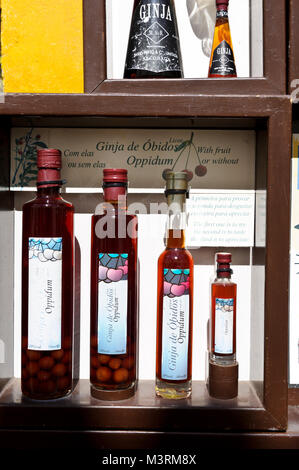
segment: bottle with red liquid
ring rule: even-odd
[[[178,30],[174,1],[172,0],[135,0],[133,10],[127,53],[124,74],[124,78],[183,78],[183,71]]]
[[[163,398],[176,399],[187,398],[191,395],[192,385],[192,369],[193,291],[193,257],[185,247],[185,229],[187,224],[186,201],[188,194],[188,175],[184,172],[168,172],[166,176],[166,195],[169,208],[166,249],[160,256],[158,262],[157,319],[156,366],[156,394]]]
[[[215,30],[209,68],[208,78],[220,78],[222,77],[231,78],[237,77],[233,47],[229,23],[228,8],[229,0],[216,0],[216,5],[217,9]]]
[[[230,253],[216,253],[217,275],[211,287],[211,307],[210,330],[210,361],[216,364],[223,365],[232,365],[236,363],[236,313],[237,287],[236,283],[232,282],[231,277],[232,271],[230,266],[232,257]]]
[[[72,391],[73,306],[74,302],[73,284],[74,268],[74,209],[72,205],[62,199],[60,192],[63,182],[60,177],[61,161],[61,154],[59,150],[53,149],[38,150],[37,165],[38,169],[36,198],[23,205],[22,268],[22,365],[21,384],[23,395],[33,399],[49,399],[62,397]]]
[[[104,202],[92,219],[91,242],[91,330],[90,353],[90,372],[91,392],[93,396],[100,399],[115,400],[128,398],[134,394],[137,386],[137,362],[138,302],[137,242],[137,216],[127,213],[127,189],[128,183],[127,170],[121,169],[104,169],[103,182]]]

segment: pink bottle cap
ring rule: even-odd
[[[216,258],[217,263],[222,264],[227,264],[231,263],[232,257],[231,253],[217,253]]]
[[[216,0],[216,4],[217,10],[227,10],[228,8],[229,0]]]
[[[61,169],[61,151],[57,149],[40,149],[39,151],[38,149],[37,162],[37,167],[40,168],[44,168]]]
[[[103,182],[106,183],[110,182],[111,183],[116,183],[118,182],[123,183],[127,183],[128,181],[128,177],[127,170],[125,169],[104,169],[103,172]]]

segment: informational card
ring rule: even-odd
[[[187,244],[190,247],[205,247],[209,246],[228,247],[248,247],[254,245],[254,225],[255,203],[255,191],[234,192],[228,191],[220,191],[214,192],[210,191],[199,194],[195,194],[191,195],[188,205],[189,219],[188,227]]]
[[[102,173],[104,168],[124,168],[128,170],[130,189],[151,190],[162,190],[165,186],[165,170],[181,171],[188,170],[191,189],[218,189],[249,190],[255,188],[255,132],[250,130],[146,129],[126,129],[36,128],[13,128],[11,138],[11,188],[17,190],[35,186],[37,173],[36,160],[37,150],[44,148],[59,148],[62,153],[62,177],[67,180],[67,189],[83,193],[87,188],[97,190],[102,187]]]

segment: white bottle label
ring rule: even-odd
[[[189,281],[190,269],[164,269],[164,276],[163,318],[162,327],[162,371],[161,375],[162,379],[175,381],[187,379],[188,375],[189,328],[189,304],[190,300],[189,295]]]
[[[29,267],[28,290],[28,349],[43,351],[48,350],[57,350],[61,349],[61,317],[62,295],[62,237],[55,238],[29,238],[28,267]]]
[[[233,354],[233,332],[234,324],[233,326],[234,318],[234,298],[226,299],[216,298],[215,305],[215,353],[226,354]]]
[[[99,253],[99,260],[98,303],[98,353],[110,355],[126,354],[127,350],[127,322],[128,300],[128,254]]]

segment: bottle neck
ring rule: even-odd
[[[120,210],[127,210],[127,190],[126,186],[107,186],[103,188],[103,197],[106,204],[112,205],[115,209]]]
[[[185,249],[185,231],[187,223],[187,216],[185,212],[177,212],[179,213],[172,214],[168,216],[167,229],[167,238],[166,247],[169,249]]]
[[[221,279],[225,280],[226,279],[231,279],[232,269],[231,271],[230,265],[218,265],[216,273],[217,275],[217,279],[221,280]]]
[[[223,7],[218,7],[216,15],[216,27],[224,24],[228,23],[229,19],[228,15],[228,11],[227,8]]]
[[[59,186],[51,186],[49,187],[37,187],[37,196],[40,197],[61,197],[60,193],[61,189],[61,187]]]
[[[60,169],[58,168],[39,168],[37,178],[37,196],[60,196],[61,184],[62,184],[61,180]]]

